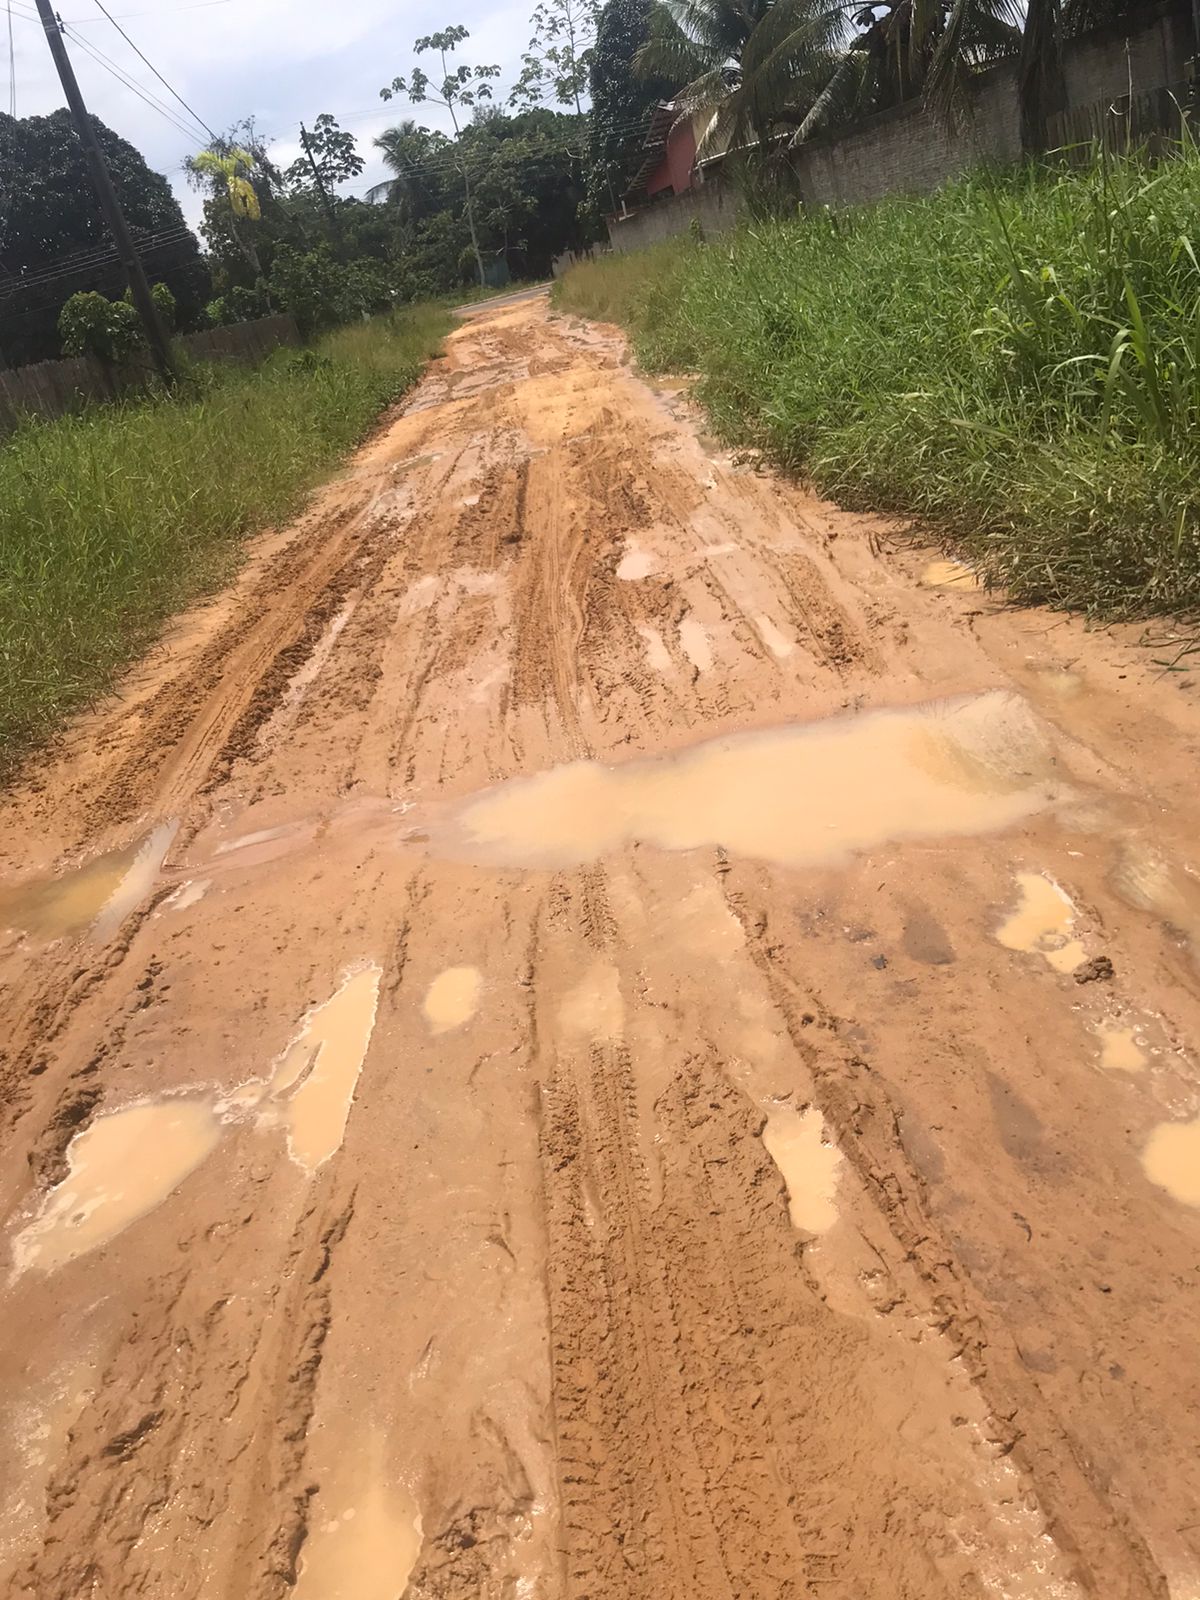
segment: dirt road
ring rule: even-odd
[[[705,443],[679,390],[641,382],[612,332],[555,319],[540,298],[469,319],[403,410],[292,530],[260,540],[238,583],[192,615],[2,808],[4,1317],[0,1326],[0,1589],[43,1600],[147,1596],[159,1600],[567,1600],[950,1600],[1200,1596],[1200,1367],[1195,1356],[1200,1198],[1197,1071],[1200,882],[1186,867],[1200,824],[1197,694],[1136,637],[1004,606],[878,523],[838,511]]]

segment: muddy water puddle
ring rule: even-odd
[[[126,847],[99,856],[58,875],[0,888],[0,926],[46,941],[88,932],[101,943],[107,940],[153,888],[179,825],[175,820],[162,823],[143,838]]]
[[[291,1158],[311,1174],[333,1155],[342,1143],[353,1097],[373,1031],[382,969],[372,964],[348,978],[329,1000],[312,1010],[276,1068],[268,1092],[271,1101],[281,1103]]]
[[[1160,1123],[1152,1132],[1142,1153],[1142,1166],[1148,1178],[1177,1200],[1189,1206],[1200,1207],[1200,1116],[1189,1121]]]
[[[921,582],[926,586],[963,589],[968,590],[980,590],[983,586],[981,579],[974,569],[962,562],[950,559],[940,559],[927,564],[921,575]]]
[[[1086,959],[1082,942],[1072,936],[1077,910],[1067,894],[1048,874],[1024,871],[1017,874],[1019,902],[996,931],[997,941],[1007,949],[1040,956],[1059,973],[1072,973]]]
[[[404,1486],[388,1478],[384,1437],[375,1434],[344,1451],[327,1467],[317,1465],[318,1490],[310,1503],[307,1532],[299,1557],[298,1578],[292,1593],[300,1600],[395,1600],[404,1594],[421,1552],[423,1539],[421,1514],[414,1497]]]
[[[1123,842],[1109,880],[1114,892],[1128,905],[1156,916],[1178,937],[1185,941],[1194,961],[1200,962],[1200,878],[1173,861],[1155,846],[1143,839],[1131,838]]]
[[[1147,1067],[1147,1056],[1144,1044],[1136,1027],[1107,1022],[1100,1025],[1096,1030],[1100,1043],[1100,1066],[1106,1070],[1135,1073],[1142,1072]]]
[[[49,1272],[104,1245],[163,1202],[215,1147],[220,1137],[220,1123],[209,1100],[181,1097],[133,1105],[100,1117],[72,1141],[68,1151],[69,1172],[65,1179],[45,1196],[40,1213],[13,1241],[14,1268],[17,1273],[33,1268]]]
[[[502,865],[558,868],[583,864],[637,842],[677,851],[718,845],[738,854],[796,867],[837,860],[891,841],[980,834],[1004,828],[1053,806],[1069,793],[1057,773],[1051,747],[1025,702],[1011,694],[998,693],[718,738],[667,756],[638,759],[616,767],[582,760],[501,785],[468,801],[432,837],[445,854]]]
[[[818,1236],[827,1231],[837,1219],[836,1192],[842,1157],[836,1146],[825,1140],[823,1118],[815,1106],[799,1110],[789,1105],[779,1105],[768,1110],[762,1136],[763,1144],[780,1172],[787,1190],[791,1223],[796,1229]]]
[[[455,966],[441,972],[432,982],[427,991],[422,1008],[431,1032],[436,1036],[458,1029],[473,1019],[478,1009],[483,989],[483,976],[477,968],[469,966]]]

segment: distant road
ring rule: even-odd
[[[504,295],[499,295],[453,308],[453,314],[465,317],[511,304],[519,303],[547,293],[552,284],[548,281],[541,284],[523,288]]]

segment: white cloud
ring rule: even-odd
[[[274,139],[276,158],[285,166],[299,153],[298,125],[330,111],[354,135],[367,165],[355,192],[387,175],[371,148],[371,140],[398,118],[409,115],[430,126],[449,128],[447,115],[434,105],[411,107],[401,98],[386,104],[377,99],[380,87],[411,67],[413,39],[448,24],[444,6],[421,0],[401,14],[383,0],[358,0],[354,7],[329,5],[322,0],[245,0],[203,5],[179,0],[105,0],[109,8],[146,56],[206,123],[219,132],[252,113],[262,131]],[[106,20],[89,14],[91,0],[60,0],[68,28],[68,47],[89,109],[140,150],[152,167],[168,175],[190,223],[198,223],[202,203],[181,169],[184,158],[201,147],[206,137]],[[485,8],[479,0],[468,0],[452,14],[472,31],[455,59],[500,64],[497,101],[516,78],[528,35],[532,0]],[[29,19],[29,0],[15,0],[17,114],[46,114],[64,102],[39,23]],[[195,132],[183,132],[118,81],[83,46],[100,51]]]

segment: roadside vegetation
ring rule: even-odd
[[[451,323],[442,307],[413,306],[388,317],[339,329],[307,351],[278,351],[261,369],[201,368],[190,374],[181,393],[24,425],[0,447],[0,774],[25,750],[54,731],[66,714],[111,684],[114,674],[148,643],[167,615],[231,574],[243,535],[294,514],[306,494],[369,428],[383,409],[410,387]]]
[[[978,172],[929,196],[751,226],[711,241],[677,239],[641,255],[602,258],[573,268],[554,290],[560,308],[625,323],[645,368],[698,373],[698,394],[725,440],[757,448],[847,505],[915,514],[943,531],[983,573],[1022,600],[1045,601],[1108,616],[1194,611],[1200,604],[1200,275],[1195,219],[1200,213],[1200,153],[1191,148],[1151,166],[1135,157],[1096,160],[1082,169],[1033,165],[999,176]]]

